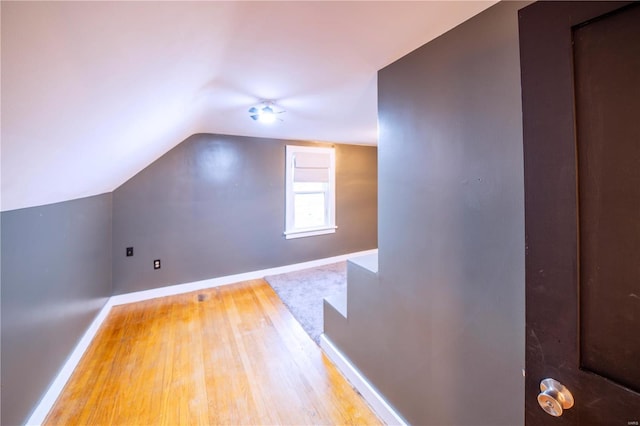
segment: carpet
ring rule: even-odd
[[[307,333],[319,345],[320,336],[323,331],[323,300],[327,297],[346,292],[346,261],[314,268],[277,275],[267,276],[265,278]]]

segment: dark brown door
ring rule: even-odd
[[[625,2],[537,2],[521,10],[519,18],[522,79],[525,179],[526,289],[526,424],[531,425],[640,425],[640,4]],[[551,389],[541,395],[540,382],[550,377],[566,387],[574,399],[574,405],[556,418],[544,410],[558,415],[563,404],[569,405],[569,399]]]

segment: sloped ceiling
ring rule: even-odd
[[[1,99],[2,103],[1,204],[2,211],[57,202],[111,191],[191,134],[202,132],[336,142],[376,144],[377,134],[377,107],[376,74],[379,69],[492,5],[496,1],[338,2],[215,2],[211,1],[75,2],[1,2]],[[251,120],[246,110],[262,99],[274,100],[285,111],[282,121],[267,127]]]

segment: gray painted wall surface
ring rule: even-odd
[[[377,151],[375,147],[336,144],[337,192],[336,220],[339,228],[335,234],[288,240],[283,238],[285,207],[285,144],[295,144],[291,141],[220,135],[198,134],[187,139],[130,180],[114,191],[113,254],[113,274],[114,294],[136,291],[279,266],[358,251],[377,248]],[[153,259],[162,259],[162,269],[152,270]],[[125,257],[125,249],[130,246],[134,247],[134,257]]]
[[[522,137],[517,10],[526,4],[503,1],[382,70],[379,74],[379,278],[354,296],[349,288],[348,322],[328,335],[412,425],[515,425],[524,423],[524,293],[524,226]]]
[[[111,293],[111,193],[97,196],[38,207],[1,212],[1,283],[2,357],[1,361],[2,405],[1,424],[6,425],[23,424]]]

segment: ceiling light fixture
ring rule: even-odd
[[[278,119],[281,121],[283,121],[276,116],[285,112],[284,110],[276,111],[274,104],[270,101],[263,101],[259,106],[250,108],[248,111],[252,119],[259,122],[267,124],[273,123]]]

